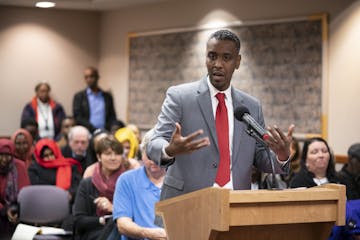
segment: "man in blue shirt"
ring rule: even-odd
[[[122,240],[141,239],[166,239],[166,231],[154,224],[155,216],[155,204],[160,198],[160,192],[164,177],[166,173],[164,168],[161,168],[148,158],[145,152],[146,150],[146,146],[152,134],[152,129],[143,137],[142,149],[143,155],[142,153],[143,166],[137,169],[131,170],[122,174],[117,180],[113,202],[113,218],[116,222],[118,230],[122,235]]]
[[[77,123],[86,127],[92,132],[96,129],[100,128],[110,130],[111,126],[116,120],[116,115],[113,102],[113,99],[110,93],[103,91],[98,85],[98,83],[100,76],[97,69],[93,67],[87,67],[84,71],[84,78],[87,85],[86,89],[75,94],[73,101],[73,115]]]

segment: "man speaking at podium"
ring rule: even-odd
[[[240,40],[235,34],[227,30],[221,30],[212,34],[208,40],[206,47],[206,63],[208,75],[199,81],[173,86],[168,89],[157,123],[154,136],[148,145],[147,152],[149,158],[155,161],[161,166],[168,168],[161,192],[161,200],[173,197],[208,187],[217,186],[238,190],[251,188],[251,174],[253,165],[262,171],[269,172],[285,173],[289,170],[287,162],[290,154],[290,143],[294,126],[290,126],[286,136],[276,126],[264,128],[264,121],[260,102],[255,98],[241,91],[231,87],[231,80],[234,70],[239,68],[241,58],[240,51]],[[255,120],[255,137],[263,139],[257,140],[247,134],[249,121]],[[245,109],[244,118],[239,121],[234,118],[234,110],[240,107]],[[272,151],[267,151],[265,146],[261,142],[265,143]],[[269,154],[273,160],[273,167],[270,159]]]

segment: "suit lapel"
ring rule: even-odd
[[[232,154],[232,165],[235,165],[236,161],[240,158],[237,155],[239,154],[241,146],[241,138],[242,140],[244,134],[246,134],[245,130],[246,130],[245,124],[243,124],[234,117],[234,130],[233,135]],[[232,96],[233,106],[234,112],[237,107],[238,107],[244,104],[243,102],[243,98],[241,94],[233,88],[232,89]]]
[[[210,132],[210,136],[215,144],[217,149],[218,149],[218,145],[216,131],[215,120],[213,114],[211,99],[209,90],[207,84],[207,80],[205,76],[200,82],[199,88],[197,92],[198,93],[197,100],[199,104],[201,112]]]

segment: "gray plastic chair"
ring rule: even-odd
[[[68,192],[62,189],[52,185],[31,185],[21,189],[18,196],[19,210],[19,218],[20,222],[26,223],[31,225],[42,226],[60,226],[64,219],[70,215],[70,205],[69,201]],[[46,239],[46,237],[49,239],[68,239],[69,236],[50,236],[38,235],[33,239]],[[69,235],[73,234],[70,231]]]

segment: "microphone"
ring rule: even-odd
[[[278,189],[278,185],[275,176],[276,175],[274,163],[272,158],[271,157],[270,151],[265,142],[270,136],[269,135],[265,129],[257,123],[255,119],[250,115],[248,108],[244,106],[239,106],[241,107],[237,107],[234,111],[234,116],[238,121],[242,121],[246,123],[248,127],[247,132],[249,135],[253,137],[260,143],[264,146],[268,157],[271,163],[271,168],[272,172],[271,181],[270,185],[271,189]]]
[[[255,119],[250,115],[248,108],[244,106],[239,106],[241,107],[237,107],[234,111],[234,115],[235,117],[238,121],[242,121],[246,123],[248,127],[248,134],[260,140],[260,139],[265,141],[266,140],[269,138],[269,135],[265,129],[257,123]]]

